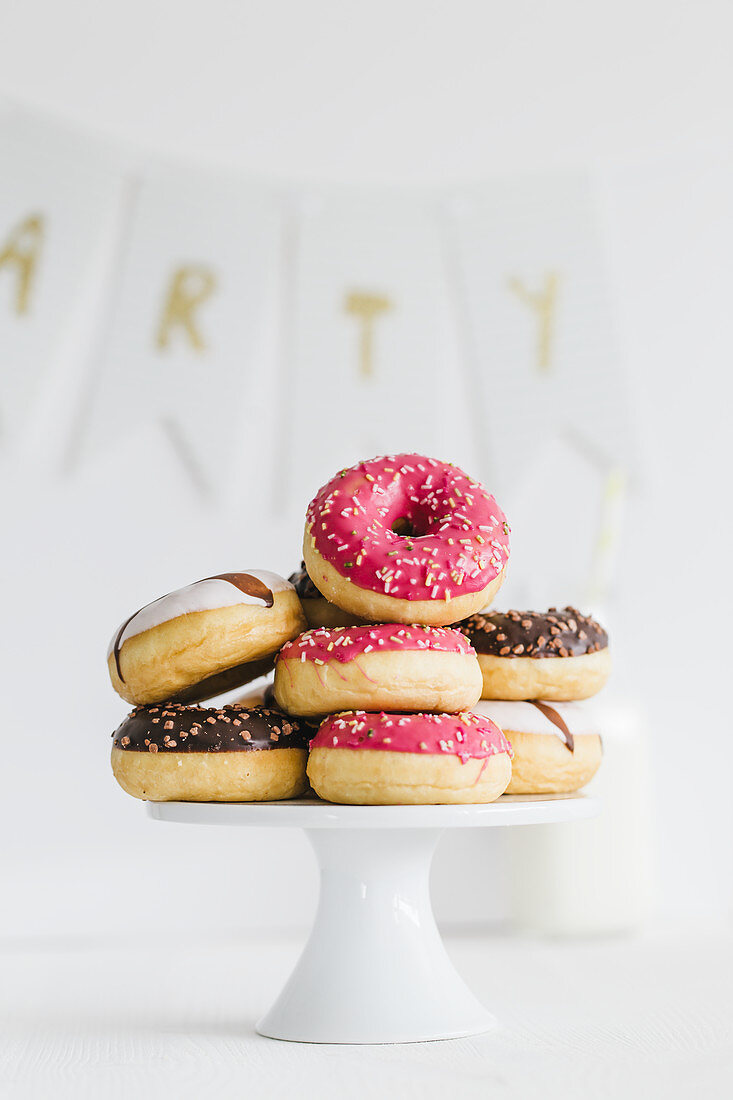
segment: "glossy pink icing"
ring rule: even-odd
[[[455,466],[413,453],[365,461],[341,472],[319,491],[307,510],[307,525],[313,548],[343,576],[365,589],[408,600],[447,599],[486,588],[504,568],[509,555],[509,529],[504,513],[484,487]],[[400,535],[391,529],[398,520],[408,520],[416,535]],[[311,578],[318,587],[318,575]]]
[[[423,626],[404,626],[400,624],[379,625],[358,627],[318,628],[305,632],[292,641],[285,644],[279,653],[278,660],[312,661],[322,665],[333,660],[344,663],[371,652],[393,652],[414,650],[451,652],[467,655],[475,655],[475,651],[463,634],[456,630]]]
[[[484,716],[469,712],[456,715],[440,714],[428,714],[370,713],[362,711],[351,711],[329,716],[321,725],[316,735],[310,743],[310,748],[346,748],[355,750],[372,749],[399,752],[437,754],[448,753],[459,757],[463,763],[472,758],[483,759],[504,751],[511,755],[512,750],[501,729],[492,721]]]

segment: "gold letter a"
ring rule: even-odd
[[[13,230],[0,254],[0,269],[7,266],[14,266],[17,278],[14,305],[15,312],[19,315],[26,313],[29,307],[32,286],[44,234],[44,221],[42,215],[31,215],[24,220]]]

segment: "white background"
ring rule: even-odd
[[[730,7],[724,3],[531,4],[381,2],[364,7],[339,2],[194,3],[131,0],[123,4],[0,2],[0,93],[81,124],[100,137],[125,143],[131,158],[165,153],[241,170],[256,181],[422,185],[477,182],[497,172],[589,168],[598,186],[616,317],[641,442],[640,489],[629,516],[610,618],[616,651],[615,694],[643,705],[652,742],[660,858],[660,913],[723,919],[731,903],[730,716],[727,698],[730,596],[729,432],[732,296]],[[175,459],[152,431],[62,486],[15,464],[4,467],[3,672],[6,682],[4,833],[10,840],[10,902],[2,908],[2,923],[13,933],[157,929],[175,912],[200,923],[216,905],[218,927],[303,922],[313,901],[301,837],[260,838],[247,860],[225,832],[193,837],[147,823],[139,807],[118,793],[107,768],[107,735],[124,711],[104,681],[103,650],[115,623],[144,600],[232,561],[289,572],[298,559],[296,527],[275,523],[266,507],[215,525],[206,538],[187,538],[187,517],[200,506]],[[476,891],[485,895],[491,886],[479,872]]]

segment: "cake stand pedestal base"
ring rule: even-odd
[[[441,829],[324,831],[305,829],[319,861],[321,880],[319,905],[311,934],[295,970],[272,1008],[256,1027],[260,1033],[274,1038],[312,1042],[355,1043],[408,1042],[467,1035],[488,1030],[496,1022],[471,993],[450,962],[434,920],[429,893],[429,869]]]
[[[446,952],[433,915],[429,890],[429,868],[440,835],[448,827],[544,823],[593,816],[598,803],[581,795],[555,799],[505,798],[487,806],[349,807],[309,801],[269,804],[149,803],[148,812],[156,819],[191,823],[253,825],[297,825],[303,828],[313,846],[320,869],[320,896],[313,928],[297,965],[275,1003],[257,1025],[258,1033],[276,1039],[316,1043],[357,1044],[405,1043],[458,1037],[488,1031],[496,1022],[458,975]]]

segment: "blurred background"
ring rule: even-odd
[[[104,650],[117,624],[141,604],[203,575],[258,566],[287,574],[297,567],[306,502],[337,468],[384,451],[416,449],[459,463],[496,493],[514,528],[511,574],[496,606],[576,605],[601,617],[610,630],[616,669],[598,704],[606,733],[607,761],[595,784],[608,809],[596,824],[445,839],[436,859],[433,882],[438,917],[452,928],[529,928],[562,933],[613,932],[672,922],[709,926],[729,921],[733,899],[730,720],[727,627],[731,617],[729,473],[733,282],[731,6],[723,2],[513,3],[375,1],[366,8],[331,0],[195,3],[131,0],[125,4],[0,2],[0,457],[4,554],[2,610],[4,887],[0,932],[11,937],[156,934],[185,909],[188,925],[205,927],[216,909],[218,932],[306,926],[317,890],[305,839],[289,831],[256,834],[156,826],[113,782],[108,737],[127,711],[107,682]]]

